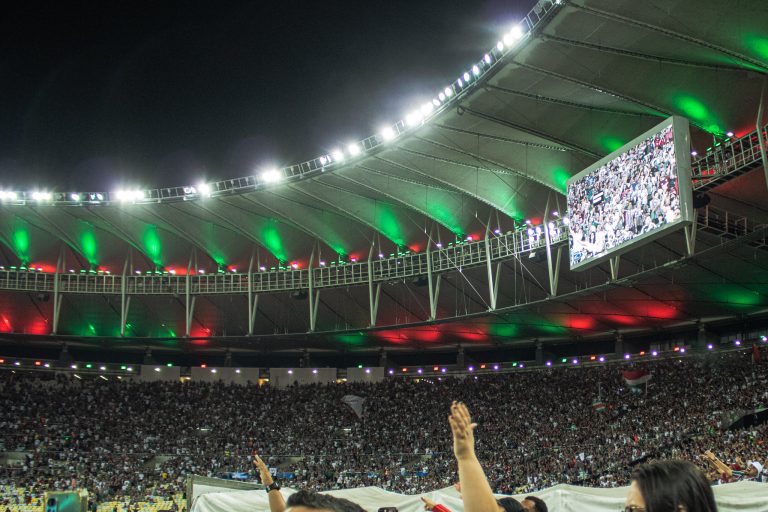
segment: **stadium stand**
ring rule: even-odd
[[[3,468],[4,503],[35,508],[44,489],[89,488],[100,510],[147,510],[182,510],[185,477],[194,474],[231,478],[234,472],[253,480],[257,478],[250,459],[253,452],[261,453],[283,482],[321,490],[373,486],[410,494],[448,486],[457,479],[445,417],[451,400],[460,399],[472,407],[481,426],[477,433],[477,451],[496,493],[524,493],[563,483],[608,487],[627,484],[630,471],[636,462],[672,456],[695,461],[704,471],[711,468],[700,456],[709,449],[729,464],[766,460],[765,424],[729,430],[734,421],[768,403],[768,365],[756,364],[751,349],[724,353],[688,354],[664,360],[640,363],[543,369],[503,375],[466,375],[460,378],[392,378],[378,384],[345,384],[296,386],[283,390],[261,387],[188,382],[140,383],[127,380],[77,379],[65,374],[3,372],[0,414],[4,450],[24,453],[23,465]],[[628,368],[650,372],[647,387],[631,388],[620,370]],[[351,394],[366,398],[360,419],[341,398]],[[768,479],[765,469],[756,479]],[[710,472],[712,481],[722,476]]]

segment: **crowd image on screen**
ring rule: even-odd
[[[687,355],[671,359],[578,368],[571,365],[507,374],[412,379],[387,378],[383,382],[293,386],[283,390],[268,386],[186,382],[150,382],[73,378],[71,374],[31,374],[0,372],[0,444],[19,461],[0,469],[0,483],[39,496],[46,490],[86,488],[100,501],[157,499],[183,492],[187,476],[238,477],[258,481],[251,457],[256,451],[286,486],[319,490],[372,486],[414,495],[453,485],[458,474],[445,413],[454,399],[468,404],[480,425],[476,433],[477,452],[494,492],[527,494],[560,483],[607,487],[627,485],[636,461],[674,457],[695,462],[715,481],[725,481],[701,455],[708,450],[725,464],[750,469],[757,460],[762,468],[753,478],[768,479],[768,438],[765,423],[731,428],[730,418],[768,404],[768,365],[755,363],[749,350],[717,354]],[[653,375],[646,388],[631,390],[620,371],[628,367],[645,369]],[[365,399],[361,418],[341,398],[352,393]],[[600,411],[592,407],[597,396],[606,407]]]
[[[572,267],[586,261],[606,254],[614,248],[681,218],[681,206],[675,152],[673,127],[671,124],[568,186],[568,205],[570,224],[570,261]]]

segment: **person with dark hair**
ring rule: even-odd
[[[712,489],[704,474],[693,464],[687,461],[679,460],[667,460],[639,466],[632,472],[631,483],[625,504],[625,512],[718,512]]]
[[[317,511],[332,512],[366,512],[362,507],[348,500],[318,493],[306,490],[301,490],[291,495],[288,499],[286,505],[286,511],[297,512]]]
[[[528,512],[548,512],[548,508],[545,502],[540,498],[530,495],[532,496],[526,496],[524,500],[521,503],[524,509]]]

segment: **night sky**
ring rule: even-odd
[[[535,3],[531,0],[351,2],[311,0],[239,3],[207,2],[59,2],[48,5],[20,2],[3,12],[0,29],[0,188],[23,190],[42,187],[52,190],[111,191],[124,186],[153,188],[254,174],[258,169],[300,162],[376,132],[380,126],[402,119],[407,111],[429,99],[477,60]]]

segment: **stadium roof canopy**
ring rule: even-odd
[[[564,209],[565,180],[672,114],[689,118],[693,147],[701,156],[716,143],[754,131],[768,73],[768,4],[758,1],[669,0],[654,6],[644,2],[606,0],[540,1],[526,17],[452,84],[414,108],[420,113],[350,147],[274,173],[208,184],[123,194],[56,191],[4,192],[0,215],[0,234],[5,264],[61,271],[166,271],[177,275],[298,267],[417,253],[436,246],[521,228],[527,219],[537,226]],[[700,251],[712,247],[711,256],[700,257],[684,267],[656,272],[624,286],[606,286],[606,268],[576,274],[563,271],[562,298],[547,300],[547,264],[534,256],[502,263],[497,312],[488,313],[486,266],[447,273],[437,300],[437,317],[454,321],[431,325],[427,287],[420,280],[392,283],[383,286],[377,326],[419,324],[404,331],[370,329],[368,287],[325,289],[319,298],[316,333],[311,335],[307,301],[287,293],[261,294],[253,337],[219,342],[236,346],[340,348],[441,346],[463,340],[485,344],[594,335],[759,312],[768,305],[768,253],[747,243],[723,246],[721,234],[699,236]],[[121,297],[66,294],[62,304],[59,334],[83,339],[119,336]],[[135,297],[127,319],[128,337],[180,339],[185,330],[184,296],[162,295]],[[190,332],[193,338],[242,336],[249,330],[245,295],[211,295],[198,299]],[[755,227],[768,220],[765,179],[761,168],[756,168],[709,191],[713,204]],[[0,299],[4,332],[50,335],[53,304],[49,298],[6,291]],[[622,259],[623,272],[633,273],[676,258],[684,252],[679,238],[657,242]],[[196,343],[218,347],[216,339]]]

